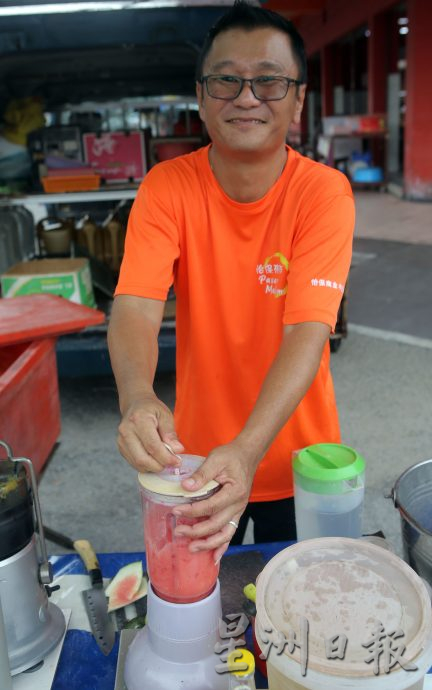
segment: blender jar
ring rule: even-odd
[[[177,469],[170,467],[157,474],[148,472],[139,475],[140,492],[142,500],[147,568],[152,588],[158,596],[167,601],[175,603],[190,603],[203,599],[211,593],[215,586],[220,567],[214,563],[214,550],[191,553],[189,549],[190,539],[184,536],[176,536],[175,531],[176,527],[183,524],[192,525],[208,517],[189,518],[173,515],[173,509],[178,505],[206,499],[218,490],[219,484],[213,480],[200,490],[193,492],[186,491],[181,485],[181,481],[191,475],[203,463],[204,457],[189,455],[181,455],[182,465]]]

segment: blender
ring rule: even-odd
[[[183,524],[191,525],[206,518],[188,518],[175,516],[172,511],[177,505],[205,499],[217,491],[220,485],[213,480],[200,490],[188,493],[181,485],[181,481],[191,475],[200,465],[205,458],[192,455],[181,455],[182,463],[180,469],[168,468],[158,474],[148,472],[138,475],[143,509],[144,529],[149,586],[147,604],[147,625],[138,632],[129,649],[126,657],[124,679],[128,690],[220,690],[228,690],[228,674],[220,674],[214,669],[220,660],[215,651],[215,646],[222,641],[219,635],[219,621],[222,617],[219,577],[219,565],[214,564],[214,551],[189,552],[190,538],[175,535],[176,526]]]
[[[7,459],[0,459],[0,598],[3,612],[5,637],[11,676],[38,667],[47,655],[62,639],[66,626],[63,612],[47,599],[52,591],[59,588],[50,586],[53,580],[51,565],[48,560],[44,536],[35,475],[32,463],[28,458],[14,458],[11,449],[3,440],[0,445],[6,451]],[[30,484],[27,478],[25,466],[29,472]]]

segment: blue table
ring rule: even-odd
[[[113,690],[115,683],[116,666],[119,647],[119,635],[116,633],[116,642],[110,654],[106,657],[102,655],[92,635],[88,631],[72,629],[67,631],[52,689],[53,690]],[[99,561],[104,577],[109,578],[113,577],[121,567],[131,562],[142,559],[145,567],[145,555],[141,552],[130,553],[118,553],[98,554]],[[52,558],[55,576],[62,574],[73,575],[85,574],[85,569],[79,556],[75,554],[66,554]],[[248,551],[259,551],[266,562],[291,543],[273,543],[262,545],[234,546],[229,548],[227,554],[236,554]],[[267,687],[261,675],[257,673],[257,687]],[[250,626],[246,635],[247,646],[251,644]]]
[[[109,656],[103,656],[90,632],[73,629],[67,631],[55,678],[51,690],[114,690],[115,678],[119,645],[119,634],[116,635],[116,642]],[[145,565],[145,555],[141,552],[133,553],[119,553],[99,554],[98,557],[104,577],[111,578],[126,564],[141,559]],[[54,575],[66,574],[71,575],[86,574],[80,557],[74,553],[53,557]],[[280,551],[289,546],[292,542],[241,546],[234,546],[229,548],[227,554],[239,554],[251,551],[259,552],[262,556],[264,561],[268,561]],[[257,672],[256,676],[257,688],[267,688],[266,680]],[[245,635],[247,646],[251,649],[251,632],[249,627]],[[432,674],[432,666],[428,673]]]

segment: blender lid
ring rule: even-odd
[[[197,491],[188,491],[180,484],[183,480],[190,476],[198,469],[205,459],[204,457],[195,455],[180,454],[182,461],[180,468],[168,467],[159,473],[145,472],[138,475],[140,485],[145,489],[153,493],[165,496],[194,499],[203,497],[213,492],[219,487],[219,483],[214,480],[210,481]]]
[[[402,660],[414,662],[432,638],[432,620],[431,603],[425,585],[415,572],[400,558],[378,546],[359,540],[331,537],[303,541],[283,550],[266,565],[257,581],[257,627],[264,631],[272,643],[280,647],[281,633],[288,640],[293,631],[300,640],[302,619],[308,621],[308,668],[320,673],[362,678],[373,677],[373,664],[364,662],[370,652],[365,646],[372,638],[377,625],[382,625],[387,635],[397,630],[403,630],[403,637],[394,640],[395,646],[402,642],[406,648]],[[344,634],[348,641],[344,658],[335,660],[326,655],[325,641]],[[288,646],[282,651],[294,662],[301,663],[299,647],[289,654]]]

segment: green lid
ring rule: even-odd
[[[353,479],[364,472],[365,468],[365,461],[355,450],[342,444],[324,443],[309,446],[301,450],[294,459],[293,468],[295,472],[303,477],[316,480],[323,482],[333,482],[343,480],[349,480]]]

